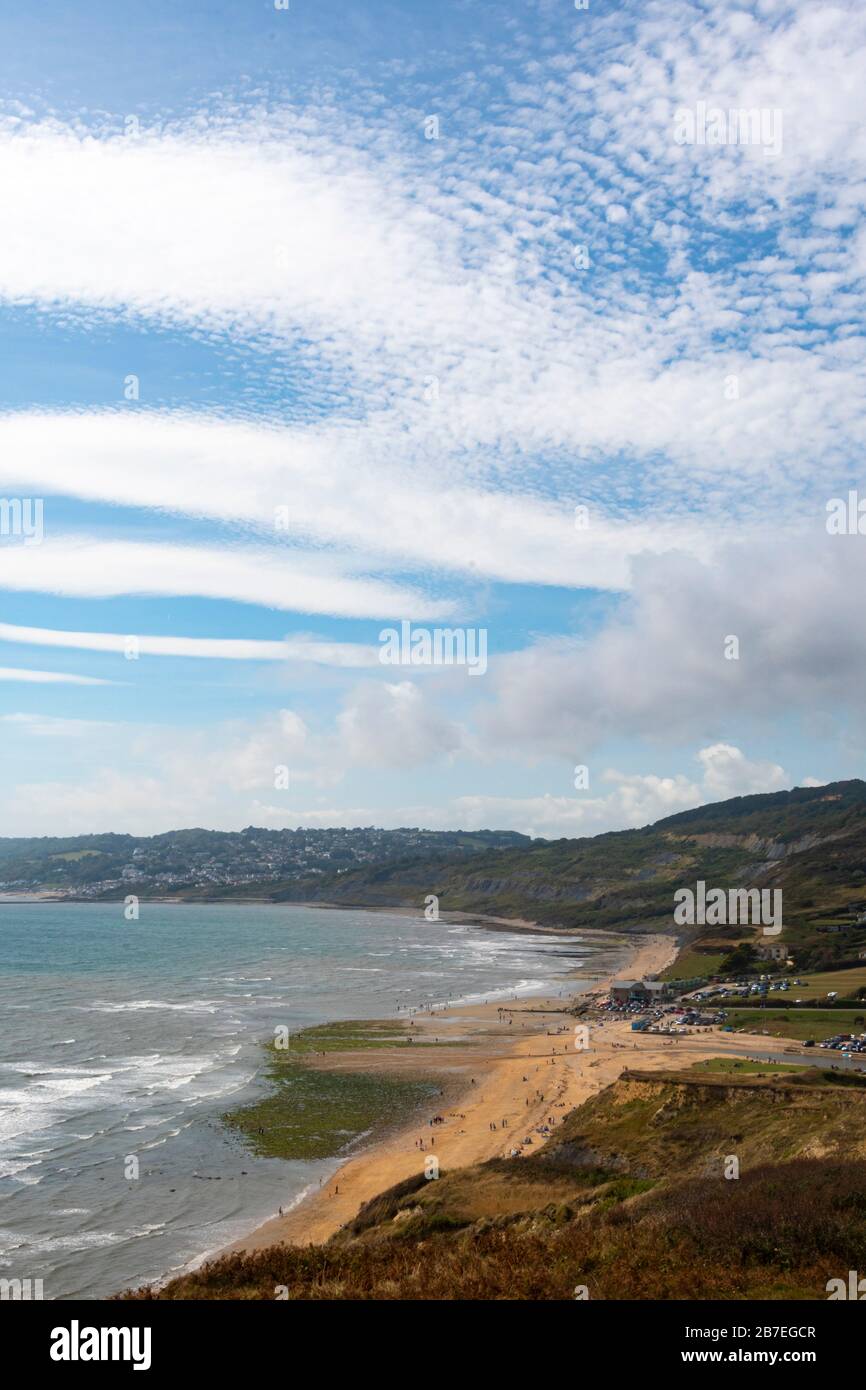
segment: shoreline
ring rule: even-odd
[[[455,909],[442,909],[437,920],[448,923],[479,926],[489,930],[505,932],[509,931],[556,936],[620,949],[662,934],[651,931],[620,932],[590,927],[568,927],[542,924],[523,917],[512,918],[480,912]],[[180,906],[257,906],[335,911],[348,911],[414,917],[423,916],[423,908],[399,904],[392,905],[296,900],[275,900],[263,897],[183,898],[168,896],[139,896],[141,904]],[[22,894],[0,892],[0,906],[53,905],[116,905],[125,902],[125,895],[97,899],[71,896],[48,890]]]
[[[420,1170],[431,1155],[451,1170],[508,1153],[552,1116],[560,1117],[586,1098],[583,1055],[573,1048],[574,1008],[581,998],[598,992],[622,971],[643,975],[659,973],[675,956],[679,946],[672,936],[653,935],[612,942],[601,932],[591,944],[586,934],[564,932],[588,945],[608,945],[604,972],[568,970],[557,993],[519,996],[511,1002],[482,1002],[459,1003],[412,1015],[417,1037],[436,1037],[443,1024],[459,1028],[462,1046],[450,1045],[447,1055],[421,1057],[405,1047],[371,1052],[333,1052],[308,1060],[315,1069],[407,1076],[424,1074],[443,1088],[437,1103],[426,1103],[412,1119],[387,1127],[359,1152],[345,1157],[326,1183],[295,1198],[287,1210],[266,1220],[224,1248],[195,1258],[186,1271],[233,1252],[258,1250],[277,1243],[319,1244],[353,1219],[362,1204]],[[434,1130],[431,1120],[443,1111],[442,1120]],[[477,922],[477,914],[463,914]]]
[[[403,904],[374,904],[335,902],[316,900],[277,900],[261,896],[184,898],[168,895],[138,895],[141,904],[181,906],[262,906],[292,909],[299,908],[328,911],[351,911],[414,917],[423,916],[424,908]],[[489,925],[500,930],[518,930],[572,937],[576,934],[608,940],[620,938],[639,939],[649,932],[620,933],[596,928],[549,926],[521,917],[510,918],[481,912],[455,909],[441,909],[438,920],[467,924]],[[51,890],[23,893],[0,892],[0,906],[46,905],[84,905],[95,906],[124,903],[126,895],[120,893],[115,897],[92,898],[76,896]]]

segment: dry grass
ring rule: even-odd
[[[144,1299],[443,1300],[572,1300],[577,1286],[586,1286],[592,1299],[824,1299],[827,1282],[862,1266],[866,1244],[866,1092],[824,1085],[822,1076],[767,1078],[625,1073],[619,1081],[569,1116],[555,1139],[533,1158],[518,1161],[498,1159],[427,1182],[418,1174],[366,1204],[352,1223],[322,1247],[281,1247],[223,1258],[156,1291],[126,1295]],[[737,1155],[740,1177],[725,1178],[725,1155]]]
[[[747,1173],[738,1181],[695,1179],[640,1196],[585,1217],[565,1221],[556,1211],[479,1223],[458,1233],[428,1229],[423,1237],[370,1243],[359,1241],[301,1249],[282,1245],[250,1256],[234,1255],[173,1282],[159,1294],[139,1293],[138,1298],[202,1299],[399,1300],[544,1300],[573,1299],[576,1286],[586,1285],[591,1299],[825,1299],[827,1281],[861,1265],[866,1231],[866,1162],[848,1164],[833,1160],[800,1160]]]

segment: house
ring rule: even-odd
[[[785,961],[788,956],[788,947],[784,943],[777,941],[760,941],[756,947],[758,956],[762,959],[779,960]]]

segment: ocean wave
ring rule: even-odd
[[[120,1243],[128,1237],[123,1233],[96,1231],[92,1232],[80,1232],[64,1236],[46,1236],[40,1237],[28,1236],[24,1242],[30,1254],[48,1254],[61,1251],[71,1252],[96,1248]]]
[[[172,1003],[162,1000],[143,999],[118,1002],[99,1000],[94,1001],[88,1006],[73,1006],[86,1012],[107,1013],[139,1012],[152,1010],[198,1014],[214,1014],[223,1006],[222,1001],[204,1000],[193,1000],[182,1003]]]
[[[28,1160],[17,1158],[0,1158],[0,1179],[13,1178],[27,1185],[38,1185],[39,1180],[32,1176],[28,1178],[24,1175],[32,1168],[40,1166],[40,1159]]]
[[[16,1073],[35,1077],[68,1076],[95,1077],[109,1077],[113,1074],[110,1069],[73,1065],[51,1065],[45,1066],[30,1062],[3,1064],[3,1069]]]

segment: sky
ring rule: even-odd
[[[859,3],[561,0],[288,0],[151,0],[145,9],[95,0],[24,7],[0,0],[0,732],[0,835],[373,825],[513,829],[551,839],[635,826],[710,800],[864,775],[866,514],[863,455],[866,279],[866,9]]]

